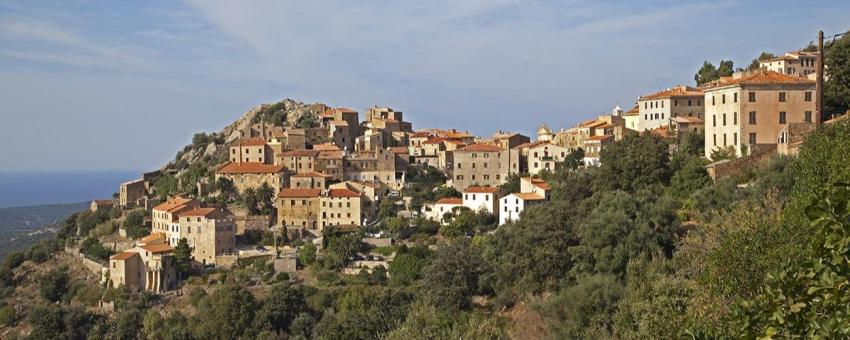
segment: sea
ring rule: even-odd
[[[92,171],[59,171],[37,172],[0,172],[0,208],[29,206],[90,201],[94,199],[110,199],[117,192],[120,183],[133,179],[140,178],[142,171],[134,170],[94,170]]]

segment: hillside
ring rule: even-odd
[[[22,250],[42,239],[53,237],[58,229],[61,222],[70,215],[88,208],[88,203],[82,202],[81,203],[59,204],[6,208],[0,209],[0,260],[12,250]]]

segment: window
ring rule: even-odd
[[[733,112],[733,125],[737,125],[738,123],[738,117],[737,112]]]
[[[715,102],[715,98],[716,97],[712,96],[712,105],[713,105],[717,104]]]
[[[737,92],[733,94],[733,102],[736,103],[738,102],[738,96]]]
[[[786,93],[784,92],[779,92],[779,102],[785,102],[786,100]]]
[[[713,115],[712,118],[712,126],[714,127],[718,126],[716,124],[716,115]]]
[[[786,124],[786,112],[784,111],[780,111],[779,114],[779,124]]]
[[[713,136],[713,145],[716,146],[717,144],[717,138],[715,133]]]
[[[678,106],[678,100],[674,100],[674,106]]]
[[[752,132],[750,133],[749,134],[749,144],[753,145],[756,144],[756,133]]]
[[[726,126],[726,122],[727,122],[726,118],[726,114],[724,113],[722,116],[722,125],[725,126]]]
[[[723,137],[723,146],[727,146],[727,136],[724,132]]]
[[[804,118],[805,122],[811,123],[812,121],[812,111],[805,111],[805,114]]]
[[[748,95],[748,101],[751,102],[756,102],[756,93],[754,92],[749,92]]]
[[[688,106],[692,106],[692,100],[689,99],[688,102],[687,106],[688,104]]]
[[[721,103],[724,104],[726,103],[726,98],[725,94],[722,94],[721,97]]]
[[[733,134],[733,145],[737,146],[738,142],[738,136],[737,132]]]
[[[806,102],[811,102],[812,100],[812,92],[810,91],[806,91],[804,95],[804,98]]]
[[[756,111],[750,111],[749,114],[749,124],[751,125],[755,125],[756,123]]]

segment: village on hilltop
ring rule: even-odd
[[[114,254],[102,269],[103,281],[115,287],[164,292],[174,289],[181,278],[175,256],[178,247],[190,248],[192,266],[198,269],[214,267],[227,268],[243,258],[268,256],[276,271],[295,273],[301,266],[298,259],[306,244],[321,250],[328,246],[327,236],[343,233],[360,233],[361,241],[374,249],[412,241],[410,230],[446,228],[457,235],[471,235],[471,230],[460,227],[465,219],[497,227],[521,219],[524,208],[550,200],[550,187],[544,178],[546,173],[599,165],[605,148],[632,135],[651,134],[675,140],[692,133],[703,139],[708,174],[716,179],[742,171],[767,155],[795,153],[805,135],[822,123],[816,107],[816,52],[792,52],[763,62],[757,70],[743,71],[694,87],[679,85],[640,95],[635,104],[593,117],[572,127],[554,130],[542,122],[533,137],[514,132],[497,131],[490,136],[477,136],[453,128],[416,130],[401,111],[386,107],[367,107],[362,121],[359,111],[313,104],[303,114],[313,120],[296,128],[282,119],[257,118],[238,127],[224,142],[226,155],[192,189],[177,195],[160,189],[165,175],[185,182],[184,170],[169,167],[143,174],[141,178],[121,184],[115,199],[92,201],[91,210],[110,209],[146,212],[142,223],[151,234],[134,239],[121,230],[126,242],[113,242]],[[341,271],[346,274],[371,273],[392,261],[392,254],[356,253]],[[251,234],[272,235],[274,249],[246,241]]]

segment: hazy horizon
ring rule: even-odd
[[[456,128],[485,136],[500,128],[531,134],[542,121],[557,130],[610,110],[617,104],[627,110],[638,97],[678,84],[693,85],[693,75],[704,61],[734,60],[736,67],[744,67],[763,50],[778,54],[803,47],[815,38],[817,30],[833,33],[850,29],[846,18],[850,3],[838,1],[802,2],[709,1],[691,2],[522,1],[346,2],[284,2],[170,1],[89,3],[85,1],[39,2],[14,0],[0,4],[0,98],[3,122],[0,126],[0,170],[9,171],[116,169],[154,169],[171,160],[195,132],[220,130],[253,106],[286,98],[352,108],[361,112],[371,105],[389,106],[404,112],[415,128]]]

